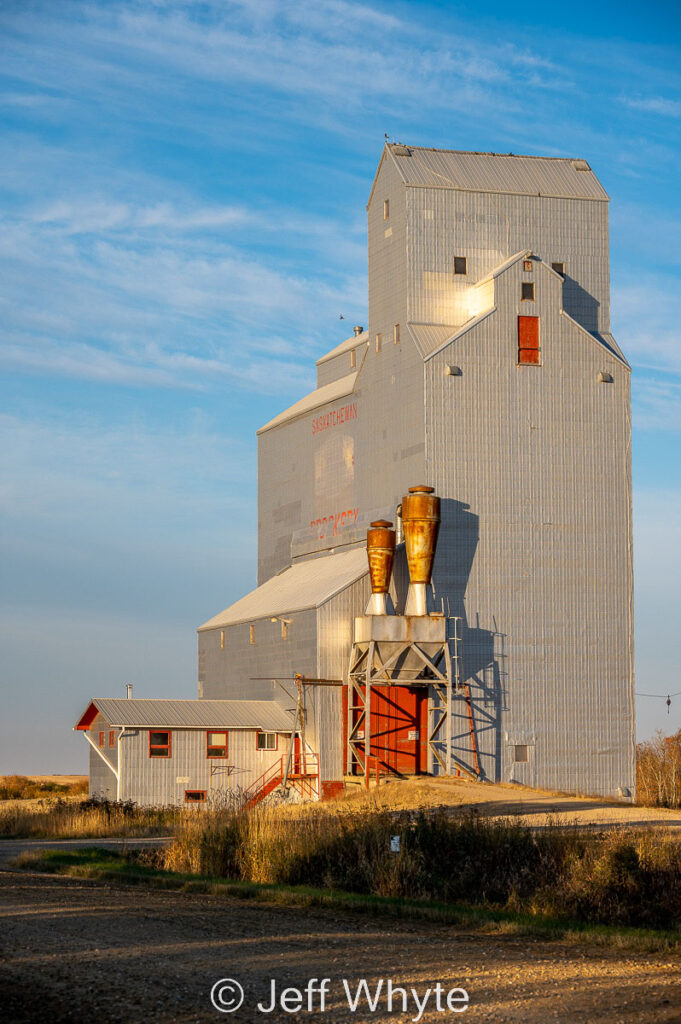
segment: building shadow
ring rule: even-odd
[[[434,604],[436,610],[443,610],[450,620],[449,646],[455,680],[460,686],[453,703],[452,753],[454,764],[475,772],[477,748],[477,768],[482,778],[500,782],[502,762],[502,721],[505,708],[505,637],[495,629],[484,628],[477,619],[470,621],[466,606],[466,593],[479,540],[479,517],[463,502],[447,498],[441,500],[441,524],[433,576]]]
[[[563,281],[563,290],[562,301],[565,312],[590,332],[598,332],[598,317],[600,303],[573,278],[566,274]]]

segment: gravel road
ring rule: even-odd
[[[0,839],[0,869],[6,867],[9,861],[20,853],[44,850],[61,850],[70,851],[81,848],[90,848],[95,847],[120,852],[166,845],[172,841],[172,837],[162,836],[163,837],[124,838],[50,839],[33,840],[29,839]]]
[[[300,911],[202,895],[124,888],[55,876],[2,872],[0,876],[0,1020],[7,1024],[54,1024],[95,1021],[100,1024],[146,1024],[230,1021],[306,1021],[332,1024],[414,1020],[419,1013],[411,997],[407,1014],[396,997],[397,1012],[388,1013],[384,997],[387,980],[416,989],[419,999],[439,981],[447,989],[463,986],[470,995],[470,1008],[464,1013],[438,1012],[433,995],[421,1018],[422,1024],[458,1020],[504,1024],[562,1022],[653,1024],[681,1021],[681,958],[668,954],[640,954],[579,944],[464,933],[446,926],[398,923],[321,911]],[[304,991],[308,978],[331,978],[325,1013],[321,1013],[317,995],[311,1012],[259,1012],[257,1002],[268,1005],[272,977],[279,988],[294,986]],[[242,1007],[233,1014],[219,1013],[210,1004],[211,987],[221,978],[238,979],[246,990]],[[351,1013],[341,979],[348,979],[351,995],[363,977],[373,986],[382,978],[385,986],[375,1013],[363,1005]]]

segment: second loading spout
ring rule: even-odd
[[[432,571],[440,524],[440,498],[434,494],[434,488],[423,485],[409,488],[409,493],[402,498],[402,520],[410,581],[405,610],[406,615],[422,616],[427,614],[427,587],[431,581]]]
[[[389,591],[396,544],[396,535],[391,522],[384,520],[378,520],[371,523],[367,533],[367,552],[372,593],[366,611],[366,615],[384,615],[388,614]]]

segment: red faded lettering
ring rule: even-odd
[[[312,435],[317,433],[353,420],[357,419],[357,403],[355,402],[326,413],[320,414],[312,419]]]
[[[310,520],[310,534],[316,534],[318,540],[324,539],[330,531],[331,536],[336,536],[343,527],[357,522],[359,514],[359,509],[355,508],[339,512],[332,512],[329,515]]]

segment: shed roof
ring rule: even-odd
[[[382,159],[389,153],[403,181],[410,186],[447,188],[466,191],[536,195],[560,198],[574,198],[607,201],[608,196],[587,162],[583,159],[458,151],[386,144]]]
[[[296,563],[270,579],[241,599],[199,627],[199,631],[221,627],[318,607],[369,572],[365,546],[322,556]]]
[[[274,418],[258,429],[256,433],[260,434],[287,421],[307,413],[323,405],[340,399],[349,395],[353,392],[358,373],[354,372],[348,375],[314,390]]]
[[[291,717],[277,702],[264,700],[226,700],[93,698],[74,728],[78,730],[87,730],[99,711],[112,727],[188,728],[259,729],[270,731],[289,731],[291,727]]]

